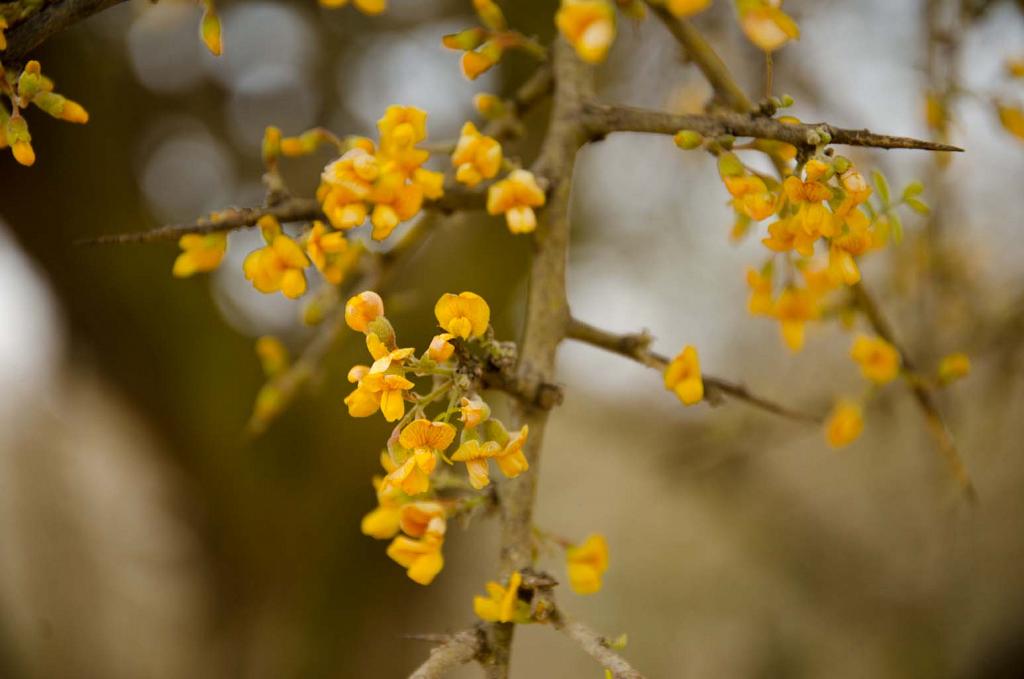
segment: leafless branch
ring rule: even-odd
[[[615,679],[644,679],[644,675],[632,667],[623,657],[613,650],[608,640],[583,623],[569,619],[556,608],[549,614],[549,620],[555,629],[559,631],[577,643],[582,649],[602,666],[610,671]]]
[[[660,372],[664,372],[669,363],[669,358],[649,349],[652,337],[645,332],[636,334],[617,334],[596,327],[571,317],[568,325],[567,337],[629,358]],[[741,401],[765,411],[793,420],[816,424],[823,422],[823,417],[793,409],[752,393],[744,386],[720,378],[705,374],[703,378],[706,400],[713,404],[725,396]]]
[[[484,637],[482,631],[477,628],[472,628],[448,636],[436,647],[431,650],[428,658],[410,675],[409,679],[438,679],[450,671],[477,658],[484,649]]]
[[[908,351],[899,342],[891,325],[885,317],[875,300],[861,282],[852,287],[854,300],[875,332],[895,348],[900,355],[904,371],[905,381],[925,419],[927,429],[935,441],[938,450],[945,460],[953,477],[959,485],[966,498],[972,502],[976,501],[976,492],[968,472],[961,458],[948,427],[929,387],[919,379],[915,379],[915,365]]]
[[[610,133],[625,131],[665,134],[673,134],[681,130],[692,130],[709,137],[726,134],[734,136],[776,140],[802,148],[814,147],[826,143],[889,149],[915,149],[933,151],[962,152],[960,147],[906,137],[877,134],[865,129],[859,130],[840,128],[827,123],[814,123],[787,124],[773,118],[740,113],[722,112],[710,114],[674,114],[619,105],[611,105],[589,102],[583,108],[587,128],[592,138],[598,139]]]

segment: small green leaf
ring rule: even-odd
[[[874,170],[872,173],[872,178],[884,206],[890,204],[890,190],[887,180],[881,172]]]
[[[892,212],[887,215],[891,230],[892,239],[895,244],[900,244],[903,240],[904,232],[902,223],[899,217],[895,212]]]
[[[905,199],[917,196],[922,193],[924,189],[924,185],[918,181],[913,181],[904,188],[902,196]]]
[[[904,201],[906,205],[919,214],[925,215],[929,213],[930,209],[928,205],[919,199],[912,197],[905,197]]]

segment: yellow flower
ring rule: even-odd
[[[664,380],[665,388],[675,393],[681,402],[687,405],[692,405],[702,401],[704,394],[704,389],[697,350],[694,346],[687,345],[667,366],[664,373]]]
[[[489,622],[513,622],[519,624],[525,624],[531,622],[531,613],[529,604],[518,597],[518,591],[522,581],[522,574],[518,571],[514,571],[510,577],[507,587],[493,581],[486,583],[487,596],[475,596],[473,604],[475,614],[482,620]]]
[[[762,273],[752,267],[748,267],[746,275],[747,284],[751,291],[748,303],[748,312],[753,315],[771,315],[774,304],[771,272]]]
[[[593,594],[599,591],[602,585],[601,577],[608,567],[608,549],[606,539],[601,534],[592,534],[580,545],[567,548],[566,553],[567,570],[570,585],[574,592],[581,595]]]
[[[371,332],[366,334],[366,345],[369,352],[374,359],[374,363],[368,372],[373,373],[381,373],[385,372],[394,364],[399,365],[407,358],[413,354],[415,350],[412,348],[402,348],[390,349],[385,343],[377,334]]]
[[[667,0],[666,5],[667,9],[676,17],[685,18],[692,16],[705,10],[710,6],[712,0]]]
[[[402,536],[396,537],[386,550],[387,555],[407,570],[408,577],[419,584],[429,585],[444,566],[444,560],[441,552],[446,528],[444,519],[436,517],[431,520],[423,537],[417,540]]]
[[[366,15],[376,15],[384,12],[387,7],[387,0],[354,0],[354,6]],[[330,9],[340,8],[346,6],[350,0],[319,0],[319,4],[323,7]]]
[[[862,375],[867,379],[877,384],[884,384],[890,382],[898,376],[900,367],[900,357],[896,349],[889,343],[882,338],[860,335],[854,339],[850,354],[852,359],[859,364]]]
[[[321,174],[321,183],[316,196],[333,227],[345,230],[357,227],[363,223],[368,215],[365,201],[369,199],[374,183],[381,174],[380,163],[374,154],[372,143],[368,146],[356,146],[326,166]]]
[[[399,493],[398,489],[384,485],[381,477],[376,476],[373,480],[379,506],[363,517],[361,524],[361,533],[377,539],[389,539],[395,536],[399,531],[402,508],[399,498]],[[381,463],[389,473],[394,470],[394,466],[386,452],[381,454]]]
[[[330,232],[322,222],[315,220],[306,240],[306,252],[310,259],[327,281],[333,285],[339,285],[346,274],[357,261],[361,253],[361,246],[351,246],[342,232]]]
[[[442,452],[448,448],[454,440],[455,429],[452,425],[442,422],[434,422],[424,419],[417,419],[408,424],[402,431],[399,438],[399,444],[403,447],[413,451],[415,455],[424,452],[437,453]]]
[[[399,487],[406,494],[412,496],[426,492],[429,488],[429,478],[437,463],[437,453],[441,453],[449,447],[454,439],[455,429],[450,424],[418,419],[405,426],[399,437],[398,444],[410,452],[409,457],[385,478],[384,486]]]
[[[243,262],[243,268],[246,278],[251,281],[256,289],[266,294],[280,291],[284,296],[294,299],[305,293],[307,284],[303,270],[311,264],[296,242],[286,235],[280,234],[273,238],[270,244],[249,254]]]
[[[412,174],[412,180],[415,185],[419,187],[422,192],[424,198],[431,200],[436,200],[442,197],[444,193],[444,175],[442,172],[427,170],[423,168],[416,168]]]
[[[483,298],[473,292],[463,292],[457,295],[445,292],[435,305],[435,315],[440,326],[454,336],[465,339],[482,337],[489,326],[490,312],[489,306]]]
[[[505,214],[509,231],[515,234],[532,232],[536,227],[536,217],[533,208],[545,205],[545,192],[539,187],[533,174],[525,170],[516,170],[508,174],[506,178],[490,186],[487,201],[487,210],[490,215]]]
[[[856,168],[851,166],[840,175],[840,181],[846,193],[846,199],[855,205],[859,205],[868,199],[872,193],[872,189],[863,176]]]
[[[219,266],[225,255],[227,247],[227,234],[223,232],[200,235],[201,234],[189,234],[181,237],[179,245],[183,252],[179,254],[174,263],[172,271],[172,275],[179,278],[188,277],[198,272],[206,272],[214,270]]]
[[[429,358],[439,363],[442,363],[450,358],[454,352],[455,346],[449,341],[455,336],[450,333],[441,333],[433,337],[428,347],[427,353]]]
[[[754,175],[747,175],[738,177],[723,177],[725,184],[730,193],[734,197],[733,204],[734,209],[756,221],[763,220],[775,212],[778,206],[778,201],[775,194],[768,189],[763,179]]]
[[[387,108],[384,115],[378,122],[378,129],[380,133],[382,147],[394,145],[400,148],[409,147],[427,138],[426,123],[427,116],[426,112],[416,107],[393,105]]]
[[[822,182],[810,179],[805,181],[794,176],[786,177],[783,185],[787,198],[793,203],[799,205],[797,213],[793,219],[793,228],[802,228],[807,235],[815,237],[820,235],[831,236],[834,232],[831,214],[822,202],[829,199],[833,192]]]
[[[1024,78],[1024,57],[1016,57],[1007,59],[1004,65],[1006,71],[1009,76],[1013,78]]]
[[[470,485],[476,489],[484,488],[490,483],[489,474],[488,459],[495,456],[501,449],[501,445],[494,441],[489,441],[483,444],[477,439],[472,438],[463,442],[451,458],[454,462],[465,462]]]
[[[255,350],[265,374],[269,377],[273,377],[285,371],[290,363],[287,349],[278,338],[269,335],[258,338],[255,346]]]
[[[464,51],[460,61],[460,67],[464,76],[469,80],[474,80],[499,62],[503,53],[501,46],[495,41],[487,41],[477,49]]]
[[[423,449],[409,456],[407,460],[384,478],[384,485],[393,488],[398,488],[407,495],[414,496],[427,492],[430,486],[430,476],[436,467],[437,459],[433,451],[429,449]]]
[[[380,296],[372,291],[364,291],[352,297],[347,301],[345,309],[345,320],[349,327],[359,332],[367,332],[370,323],[384,314],[383,302]]]
[[[997,111],[1003,128],[1019,139],[1024,140],[1024,110],[1019,107],[1002,104],[997,104]]]
[[[946,384],[962,378],[969,374],[971,366],[969,357],[965,354],[960,352],[956,352],[945,356],[941,359],[938,370],[939,379],[942,384]]]
[[[460,419],[466,429],[472,429],[474,428],[489,418],[491,412],[487,403],[483,401],[480,397],[476,396],[471,398],[462,397],[460,404]]]
[[[200,36],[210,53],[216,56],[221,55],[223,50],[222,43],[222,38],[221,23],[212,0],[203,0],[204,10],[201,20],[200,27]]]
[[[405,413],[405,391],[413,388],[414,384],[400,374],[377,372],[369,372],[359,380],[359,386],[344,399],[351,417],[367,417],[373,415],[379,408],[388,422],[400,420]]]
[[[410,219],[421,210],[424,195],[422,188],[416,184],[403,184],[393,189],[380,183],[371,196],[371,201],[376,204],[370,218],[373,228],[370,236],[375,240],[384,240],[390,235],[400,222]]]
[[[612,3],[607,0],[562,0],[560,8],[555,17],[556,26],[562,35],[575,49],[580,58],[589,63],[598,63],[603,61],[616,36],[615,11]]]
[[[762,239],[762,243],[771,250],[778,252],[786,252],[794,250],[803,255],[808,257],[814,254],[814,245],[820,234],[810,234],[796,222],[795,217],[788,217],[777,220],[768,226],[769,237]]]
[[[857,403],[843,399],[836,405],[825,424],[825,434],[828,444],[834,448],[844,447],[858,438],[863,431],[863,415],[861,407]]]
[[[773,314],[780,323],[781,334],[786,345],[794,352],[800,351],[804,345],[805,337],[805,323],[816,318],[820,315],[816,297],[809,290],[792,287],[787,287],[781,294],[775,303]]]
[[[7,118],[6,111],[0,110],[0,123],[6,118],[6,122],[0,132],[0,140],[11,147],[12,153],[18,163],[24,166],[32,166],[35,161],[35,152],[31,145],[31,137],[26,120],[15,110],[13,115]]]
[[[508,478],[514,478],[530,468],[522,449],[528,437],[529,430],[527,425],[524,425],[516,436],[508,441],[504,448],[494,453],[494,458],[503,474]]]
[[[502,148],[499,142],[491,137],[482,134],[472,122],[466,122],[462,129],[460,137],[451,158],[453,164],[456,168],[456,180],[471,187],[475,186],[485,179],[490,179],[497,175],[502,163]]]
[[[742,29],[750,41],[763,51],[770,52],[777,50],[791,40],[799,38],[799,28],[793,20],[780,9],[781,0],[735,0]]]
[[[402,531],[411,537],[419,538],[425,535],[432,521],[436,518],[445,519],[445,509],[440,503],[431,501],[420,501],[408,503],[402,506],[399,513],[399,525]]]

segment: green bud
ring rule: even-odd
[[[744,174],[744,167],[741,161],[734,153],[728,151],[719,154],[718,159],[718,168],[721,177],[736,177]]]
[[[692,130],[680,130],[674,137],[674,143],[680,148],[686,150],[691,150],[701,146],[704,140],[701,134]]]

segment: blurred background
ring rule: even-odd
[[[299,321],[300,303],[255,293],[239,269],[259,234],[235,232],[224,266],[211,276],[172,280],[175,244],[76,247],[75,239],[193,219],[216,208],[261,202],[259,140],[267,123],[293,134],[322,123],[339,134],[367,134],[391,102],[424,107],[433,141],[456,137],[478,90],[510,94],[534,65],[520,54],[472,84],[461,78],[457,54],[442,49],[439,36],[476,23],[463,0],[395,0],[384,17],[318,9],[313,0],[221,2],[226,55],[213,59],[199,43],[195,2],[124,4],[52,39],[37,55],[61,92],[85,105],[93,118],[84,129],[30,116],[38,162],[27,170],[3,153],[0,169],[0,676],[18,678],[401,677],[418,664],[430,647],[403,635],[461,629],[473,621],[471,599],[497,571],[496,523],[450,528],[445,569],[429,589],[414,584],[358,526],[375,501],[369,482],[387,426],[382,419],[352,420],[344,412],[345,372],[365,351],[349,333],[333,349],[319,377],[261,437],[242,435],[262,377],[252,344],[260,334],[277,334],[297,353],[312,335]],[[775,419],[741,404],[683,409],[652,371],[589,347],[563,345],[558,371],[568,396],[549,426],[537,512],[539,526],[575,539],[603,531],[612,551],[604,590],[589,598],[561,595],[564,608],[609,635],[630,634],[626,655],[649,677],[1012,677],[1024,669],[1024,241],[1021,237],[1023,144],[1000,128],[990,99],[1023,96],[1003,75],[1003,61],[1024,54],[1024,23],[1014,3],[996,2],[958,42],[954,61],[964,93],[953,110],[952,141],[968,149],[942,172],[928,153],[841,150],[864,168],[878,167],[899,187],[923,179],[935,219],[907,218],[905,243],[868,259],[865,278],[922,367],[957,349],[970,354],[975,371],[939,398],[981,496],[973,509],[961,501],[906,391],[894,382],[871,405],[863,438],[837,454],[826,447],[819,429]],[[813,330],[804,353],[789,355],[771,322],[747,316],[744,266],[762,261],[757,239],[730,245],[731,213],[710,157],[677,151],[669,137],[623,134],[584,149],[575,181],[570,296],[577,317],[622,332],[650,329],[664,354],[694,343],[705,370],[787,403],[822,413],[838,395],[859,393],[863,383],[847,354],[850,336],[833,324]],[[923,2],[786,2],[804,36],[777,54],[776,91],[793,94],[799,118],[927,138],[923,92],[943,86],[930,55]],[[406,343],[422,347],[431,334],[433,301],[444,291],[475,290],[490,301],[499,337],[517,337],[530,245],[484,214],[447,220],[388,290],[389,315]],[[620,23],[619,40],[599,72],[600,94],[607,100],[679,111],[699,110],[710,91],[658,22]],[[600,677],[601,669],[569,642],[544,629],[525,628],[517,636],[513,677]],[[729,3],[721,1],[696,20],[750,92],[760,92],[762,61],[737,28]],[[549,40],[555,1],[504,2],[513,26]],[[285,164],[296,193],[311,195],[326,155]],[[513,152],[531,160],[548,111],[545,105],[528,118],[533,132]],[[540,565],[563,576],[560,557],[548,554]]]

